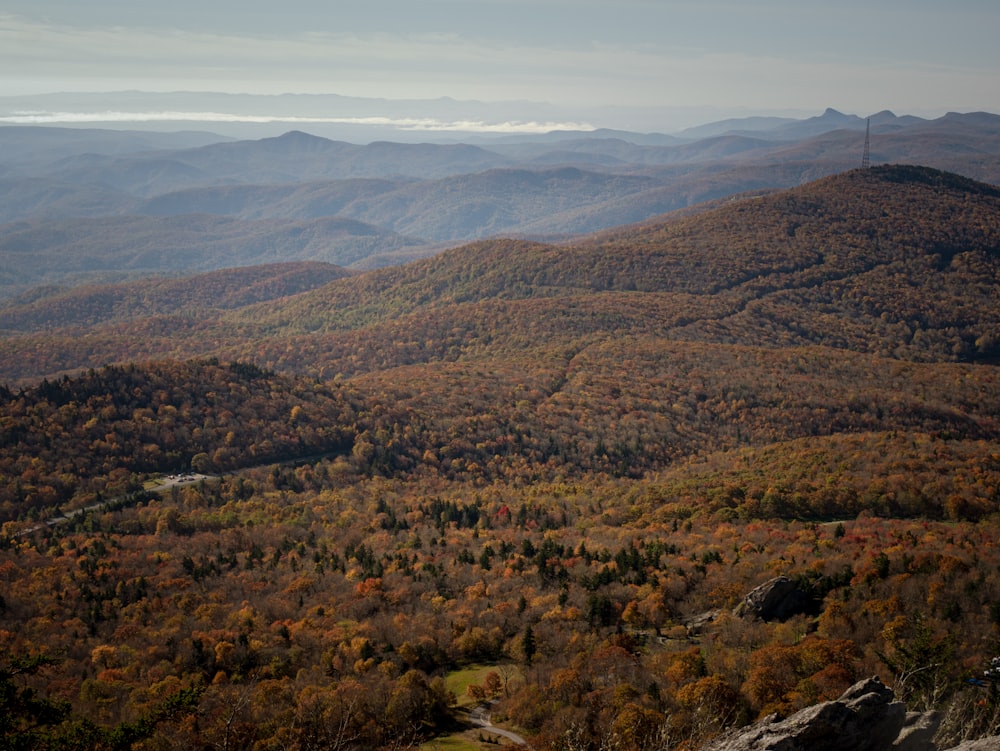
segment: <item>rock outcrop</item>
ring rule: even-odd
[[[923,714],[907,713],[903,703],[895,701],[893,691],[875,677],[857,683],[836,700],[809,707],[783,720],[770,716],[751,726],[726,733],[708,744],[703,751],[938,751],[932,740],[939,718],[933,713]],[[955,751],[1000,751],[1000,737],[960,745]]]
[[[698,636],[711,624],[719,617],[721,611],[717,610],[711,610],[690,617],[683,622],[686,628],[689,636]]]
[[[800,590],[795,582],[784,576],[779,576],[765,582],[749,592],[733,611],[736,616],[746,618],[758,618],[765,621],[784,620],[805,610],[808,605],[808,596]]]
[[[984,739],[964,742],[949,751],[1000,751],[1000,737],[993,737]]]
[[[933,741],[941,723],[941,715],[937,712],[912,712],[907,714],[904,725],[892,747],[892,751],[937,751]]]
[[[900,702],[895,702],[893,692],[875,677],[857,684],[846,691],[839,699],[809,707],[783,720],[770,716],[751,726],[721,737],[707,747],[712,751],[879,751],[889,749],[907,720],[905,706]]]

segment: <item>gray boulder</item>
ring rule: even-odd
[[[692,616],[683,622],[686,628],[689,636],[695,636],[699,635],[712,623],[719,617],[721,611],[717,610],[708,611]]]
[[[806,609],[808,602],[808,596],[800,590],[795,582],[785,576],[780,576],[771,579],[750,591],[733,611],[736,616],[746,618],[758,618],[765,621],[784,620]]]
[[[883,751],[890,748],[904,725],[906,718],[905,706],[900,702],[895,702],[893,692],[877,678],[870,678],[851,687],[839,699],[809,707],[783,720],[777,720],[774,716],[766,718],[752,726],[728,733],[714,740],[706,748],[712,751]]]
[[[948,751],[1000,751],[1000,735],[988,738],[972,741],[966,741]]]
[[[941,715],[937,712],[911,712],[906,715],[904,725],[891,748],[891,751],[937,751],[937,747],[933,740],[941,724]]]
[[[773,715],[745,728],[730,731],[708,743],[701,751],[938,751],[932,739],[940,724],[940,715],[934,712],[922,713],[906,713],[904,703],[894,701],[893,691],[875,677],[858,682],[837,699],[806,708],[781,721]],[[1000,736],[963,743],[947,751],[1000,751]]]

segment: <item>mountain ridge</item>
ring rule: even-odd
[[[286,262],[279,264],[264,264],[179,277],[146,279],[115,284],[81,285],[68,288],[39,288],[0,307],[0,331],[13,332],[65,327],[87,327],[122,319],[188,313],[202,309],[223,310],[295,294],[355,272],[329,264],[313,262]]]
[[[263,219],[243,222],[229,217],[206,214],[155,216],[129,215],[66,220],[56,222],[28,221],[9,225],[0,242],[0,255],[7,258],[7,269],[0,268],[0,286],[15,292],[35,285],[64,282],[70,277],[82,282],[116,277],[206,271],[221,267],[260,264],[291,260],[321,260],[345,266],[373,252],[418,245],[421,241],[397,235],[352,219],[326,216],[310,219]]]
[[[260,229],[249,223],[270,219],[314,219],[330,215],[375,225],[371,235],[405,235],[384,247],[356,245],[352,251],[322,259],[362,269],[436,253],[442,248],[489,237],[508,236],[545,240],[594,232],[745,191],[787,188],[855,167],[860,161],[863,139],[860,117],[831,111],[812,119],[743,132],[730,128],[695,139],[662,139],[608,131],[554,133],[548,137],[489,141],[475,144],[373,142],[362,146],[296,130],[259,140],[219,141],[190,148],[170,148],[170,136],[135,139],[128,135],[117,149],[111,136],[83,131],[74,148],[70,129],[0,129],[0,142],[26,144],[35,132],[39,141],[21,157],[17,149],[0,149],[0,217],[5,234],[21,233],[20,221],[51,222],[54,233],[64,221],[142,215],[193,215],[178,225],[205,226],[194,214],[213,213],[248,223],[242,231],[248,238]],[[923,164],[1000,185],[1000,117],[986,113],[957,114],[926,121],[877,112],[872,135],[871,162]],[[164,264],[149,271],[170,271],[171,249],[191,240],[165,231],[147,260]],[[203,253],[201,269],[220,268],[261,260],[254,257],[242,260],[229,251]],[[307,259],[292,237],[273,242],[282,260]],[[129,242],[125,221],[114,238],[107,222],[105,243],[122,247]],[[20,270],[0,251],[0,272],[15,280]],[[40,283],[59,282],[60,264],[54,263]],[[211,231],[201,241],[206,250],[217,246]],[[57,143],[49,159],[44,156],[45,144]],[[23,291],[26,283],[7,289],[7,295]],[[523,190],[512,184],[511,176],[520,175]],[[534,184],[547,176],[543,191]],[[125,276],[127,267],[108,271]]]
[[[994,330],[1000,323],[990,291],[998,281],[1000,194],[998,188],[925,168],[886,166],[829,177],[791,190],[714,203],[703,210],[638,224],[557,245],[517,240],[482,241],[402,266],[372,271],[333,282],[284,300],[280,306],[264,303],[237,308],[197,324],[214,331],[227,356],[236,357],[247,348],[238,339],[256,330],[268,341],[255,351],[283,352],[282,336],[318,337],[317,357],[356,358],[353,332],[408,316],[423,319],[432,310],[441,319],[426,341],[437,341],[450,324],[464,330],[454,305],[471,306],[546,299],[570,301],[596,314],[587,331],[604,331],[601,295],[616,297],[638,330],[663,331],[662,315],[675,322],[672,338],[774,346],[819,344],[907,359],[992,361],[998,350]],[[4,378],[28,376],[31,358],[12,358]],[[305,372],[331,367],[303,356],[295,367]],[[51,346],[50,356],[68,357],[77,344]],[[515,330],[491,334],[493,341],[518,341]],[[167,352],[182,351],[185,333],[179,332]],[[563,315],[555,306],[546,314],[558,321]],[[644,300],[656,301],[651,311],[643,311]],[[144,343],[171,341],[160,334]],[[75,367],[70,358],[56,372]],[[220,334],[233,326],[244,334]],[[506,312],[517,321],[527,313]],[[933,301],[932,315],[921,308]],[[580,325],[567,321],[567,333]],[[96,351],[111,351],[110,341]],[[553,333],[550,320],[541,329]]]

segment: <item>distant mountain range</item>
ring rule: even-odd
[[[23,126],[0,126],[0,297],[17,295],[35,285],[118,279],[159,272],[171,274],[283,261],[318,261],[361,269],[389,265],[440,252],[442,248],[489,237],[509,236],[549,241],[635,222],[736,194],[788,188],[860,165],[867,119],[829,110],[814,119],[752,118],[714,123],[673,136],[607,131],[565,131],[496,139],[476,145],[378,142],[360,145],[295,131],[257,140],[235,140],[202,132],[165,133]],[[1000,117],[986,113],[952,114],[931,121],[884,112],[871,117],[871,161],[920,164],[960,174],[988,183],[1000,183]]]

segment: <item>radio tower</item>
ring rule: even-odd
[[[868,118],[866,122],[866,129],[863,153],[861,169],[868,169],[870,166],[870,118]]]

